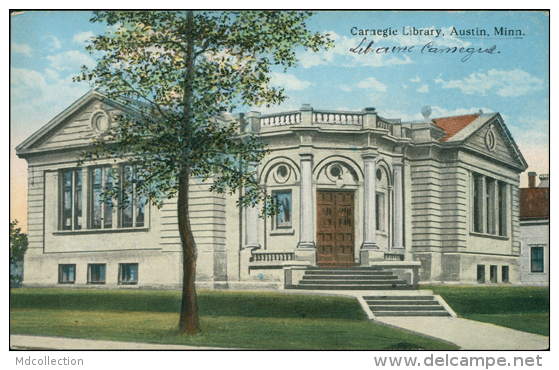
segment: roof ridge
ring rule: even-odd
[[[478,117],[482,115],[482,113],[481,113],[477,112],[479,113],[463,114],[464,115],[447,116],[435,118],[431,119],[434,121],[434,120],[450,118],[464,117],[469,116],[478,116]]]

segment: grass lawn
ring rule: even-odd
[[[485,322],[531,333],[549,336],[549,305],[550,299],[548,287],[487,286],[421,286],[421,289],[428,289],[441,296],[460,317],[473,320]]]
[[[172,291],[27,289],[12,289],[10,304],[10,333],[63,336],[67,337],[222,347],[262,349],[359,349],[364,350],[379,349],[456,349],[449,344],[368,322],[356,301],[345,298],[258,292],[198,291],[198,301],[202,333],[193,337],[177,335],[178,311],[180,303],[180,293]]]

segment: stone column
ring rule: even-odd
[[[363,220],[363,243],[360,249],[378,249],[378,246],[376,242],[376,165],[376,155],[370,154],[365,154],[362,156],[364,163],[364,181]]]
[[[400,248],[404,248],[403,241],[403,196],[403,163],[393,163],[394,173],[394,207],[393,211],[394,233],[394,248],[398,249]]]
[[[308,261],[315,265],[316,261],[316,247],[314,239],[315,234],[313,218],[314,212],[314,206],[312,190],[312,177],[313,155],[309,153],[300,154],[300,169],[301,173],[300,188],[300,216],[299,220],[300,224],[300,231],[299,242],[295,251],[295,259],[301,261]]]
[[[314,237],[314,229],[313,216],[314,212],[312,190],[312,178],[313,154],[300,154],[301,179],[300,184],[300,240],[297,248],[315,248]]]
[[[245,244],[244,249],[260,249],[259,238],[259,225],[260,221],[259,214],[259,209],[256,205],[253,207],[246,207],[244,210],[245,217],[244,221],[245,227]],[[248,170],[253,171],[255,166],[250,165]]]
[[[384,260],[384,251],[380,251],[376,241],[376,158],[376,154],[368,153],[362,155],[364,163],[364,178],[363,221],[363,243],[361,247],[360,254],[361,265],[365,266],[369,266],[372,261],[377,261]]]

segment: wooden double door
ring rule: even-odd
[[[354,221],[354,203],[355,193],[351,191],[317,191],[317,265],[323,267],[350,267],[354,265],[355,240]]]

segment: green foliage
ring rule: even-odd
[[[18,270],[21,265],[22,265],[24,256],[28,246],[28,239],[27,234],[21,232],[21,228],[17,227],[18,222],[19,221],[15,220],[10,222],[10,277],[9,275],[10,282],[10,286],[16,286],[20,284],[22,280],[22,277]]]
[[[23,258],[28,246],[28,241],[27,234],[21,232],[21,228],[17,227],[18,222],[19,221],[15,220],[10,222],[10,264],[15,263],[13,262],[23,261]]]
[[[143,165],[143,181],[137,184],[137,191],[156,204],[177,194],[180,174],[186,171],[192,176],[204,180],[212,179],[212,191],[233,193],[244,188],[244,193],[239,202],[244,206],[252,206],[261,200],[268,203],[268,214],[275,209],[272,198],[266,196],[259,186],[254,169],[267,153],[263,144],[254,134],[247,132],[229,114],[239,107],[279,104],[285,99],[284,90],[271,87],[269,74],[273,65],[285,68],[297,65],[296,48],[302,48],[317,51],[332,45],[328,36],[307,31],[306,21],[310,16],[310,12],[282,11],[195,12],[165,11],[97,11],[91,22],[105,22],[109,25],[106,34],[94,38],[87,49],[99,59],[96,67],[90,70],[86,66],[75,81],[88,81],[111,99],[122,102],[126,112],[118,116],[111,132],[95,141],[93,148],[82,155],[82,161],[104,158],[132,158]],[[117,199],[117,182],[111,196]]]

